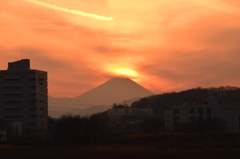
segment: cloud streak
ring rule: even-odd
[[[106,17],[90,13],[87,13],[79,11],[68,9],[60,7],[53,5],[38,1],[34,0],[22,0],[24,1],[35,4],[41,6],[56,10],[61,11],[68,13],[74,14],[77,15],[91,18],[105,21],[110,21],[114,19],[111,17]]]

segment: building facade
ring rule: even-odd
[[[165,126],[165,130],[169,132],[173,132],[176,128],[182,124],[194,122],[201,120],[210,121],[214,118],[217,118],[225,122],[226,131],[239,131],[240,129],[240,108],[239,106],[229,107],[228,105],[228,107],[218,104],[217,100],[213,97],[210,97],[206,103],[195,103],[178,105],[172,106],[172,108],[165,111],[164,114]]]
[[[15,122],[21,123],[21,130],[20,134],[27,136],[33,134],[37,134],[43,136],[47,134],[48,116],[48,100],[47,77],[47,72],[38,70],[34,70],[30,69],[30,59],[24,59],[19,61],[8,63],[8,70],[0,70],[0,119],[5,121],[14,123]]]

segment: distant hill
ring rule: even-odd
[[[127,104],[130,104],[135,101],[134,99],[138,100],[142,97],[153,95],[154,94],[129,78],[114,78],[88,91],[81,95],[74,98],[56,98],[49,96],[49,115],[56,116],[58,116],[64,113],[65,115],[68,111],[70,113],[74,113],[79,112],[79,114],[90,114],[95,112],[107,110],[109,108],[114,104],[112,103],[118,103],[126,101],[130,101],[132,102]],[[91,112],[91,106],[95,106],[93,107]]]

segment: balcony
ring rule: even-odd
[[[22,104],[22,99],[7,99],[9,100],[4,100],[4,105],[18,105]]]
[[[4,90],[9,90],[7,91],[14,90],[21,90],[22,89],[22,85],[4,85]]]
[[[4,98],[7,99],[15,99],[13,98],[17,99],[15,98],[21,98],[22,97],[22,93],[20,92],[4,92]]]
[[[8,114],[4,115],[4,120],[17,120],[20,119],[18,120],[22,119],[22,114]]]
[[[4,83],[7,84],[17,84],[22,82],[22,78],[20,77],[7,77],[9,78],[4,78]]]

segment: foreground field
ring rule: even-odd
[[[0,154],[1,158],[6,159],[10,158],[37,159],[107,159],[175,159],[239,159],[240,153],[240,133],[226,133],[223,132],[219,133],[191,134],[152,134],[148,135],[144,134],[126,135],[117,137],[113,137],[94,141],[83,144],[68,146],[72,144],[64,143],[47,142],[40,140],[30,140],[25,142],[15,143],[15,145],[6,143],[0,144]]]
[[[64,158],[73,159],[80,159],[78,158],[85,159],[153,159],[157,158],[166,159],[184,159],[188,158],[193,159],[230,159],[228,158],[235,159],[239,159],[240,153],[240,148],[229,148],[231,147],[225,148],[167,148],[151,146],[118,146],[114,145],[112,146],[64,146],[42,147],[22,147],[20,148],[12,146],[2,146],[0,150],[1,158],[12,158],[37,159],[66,159]]]

